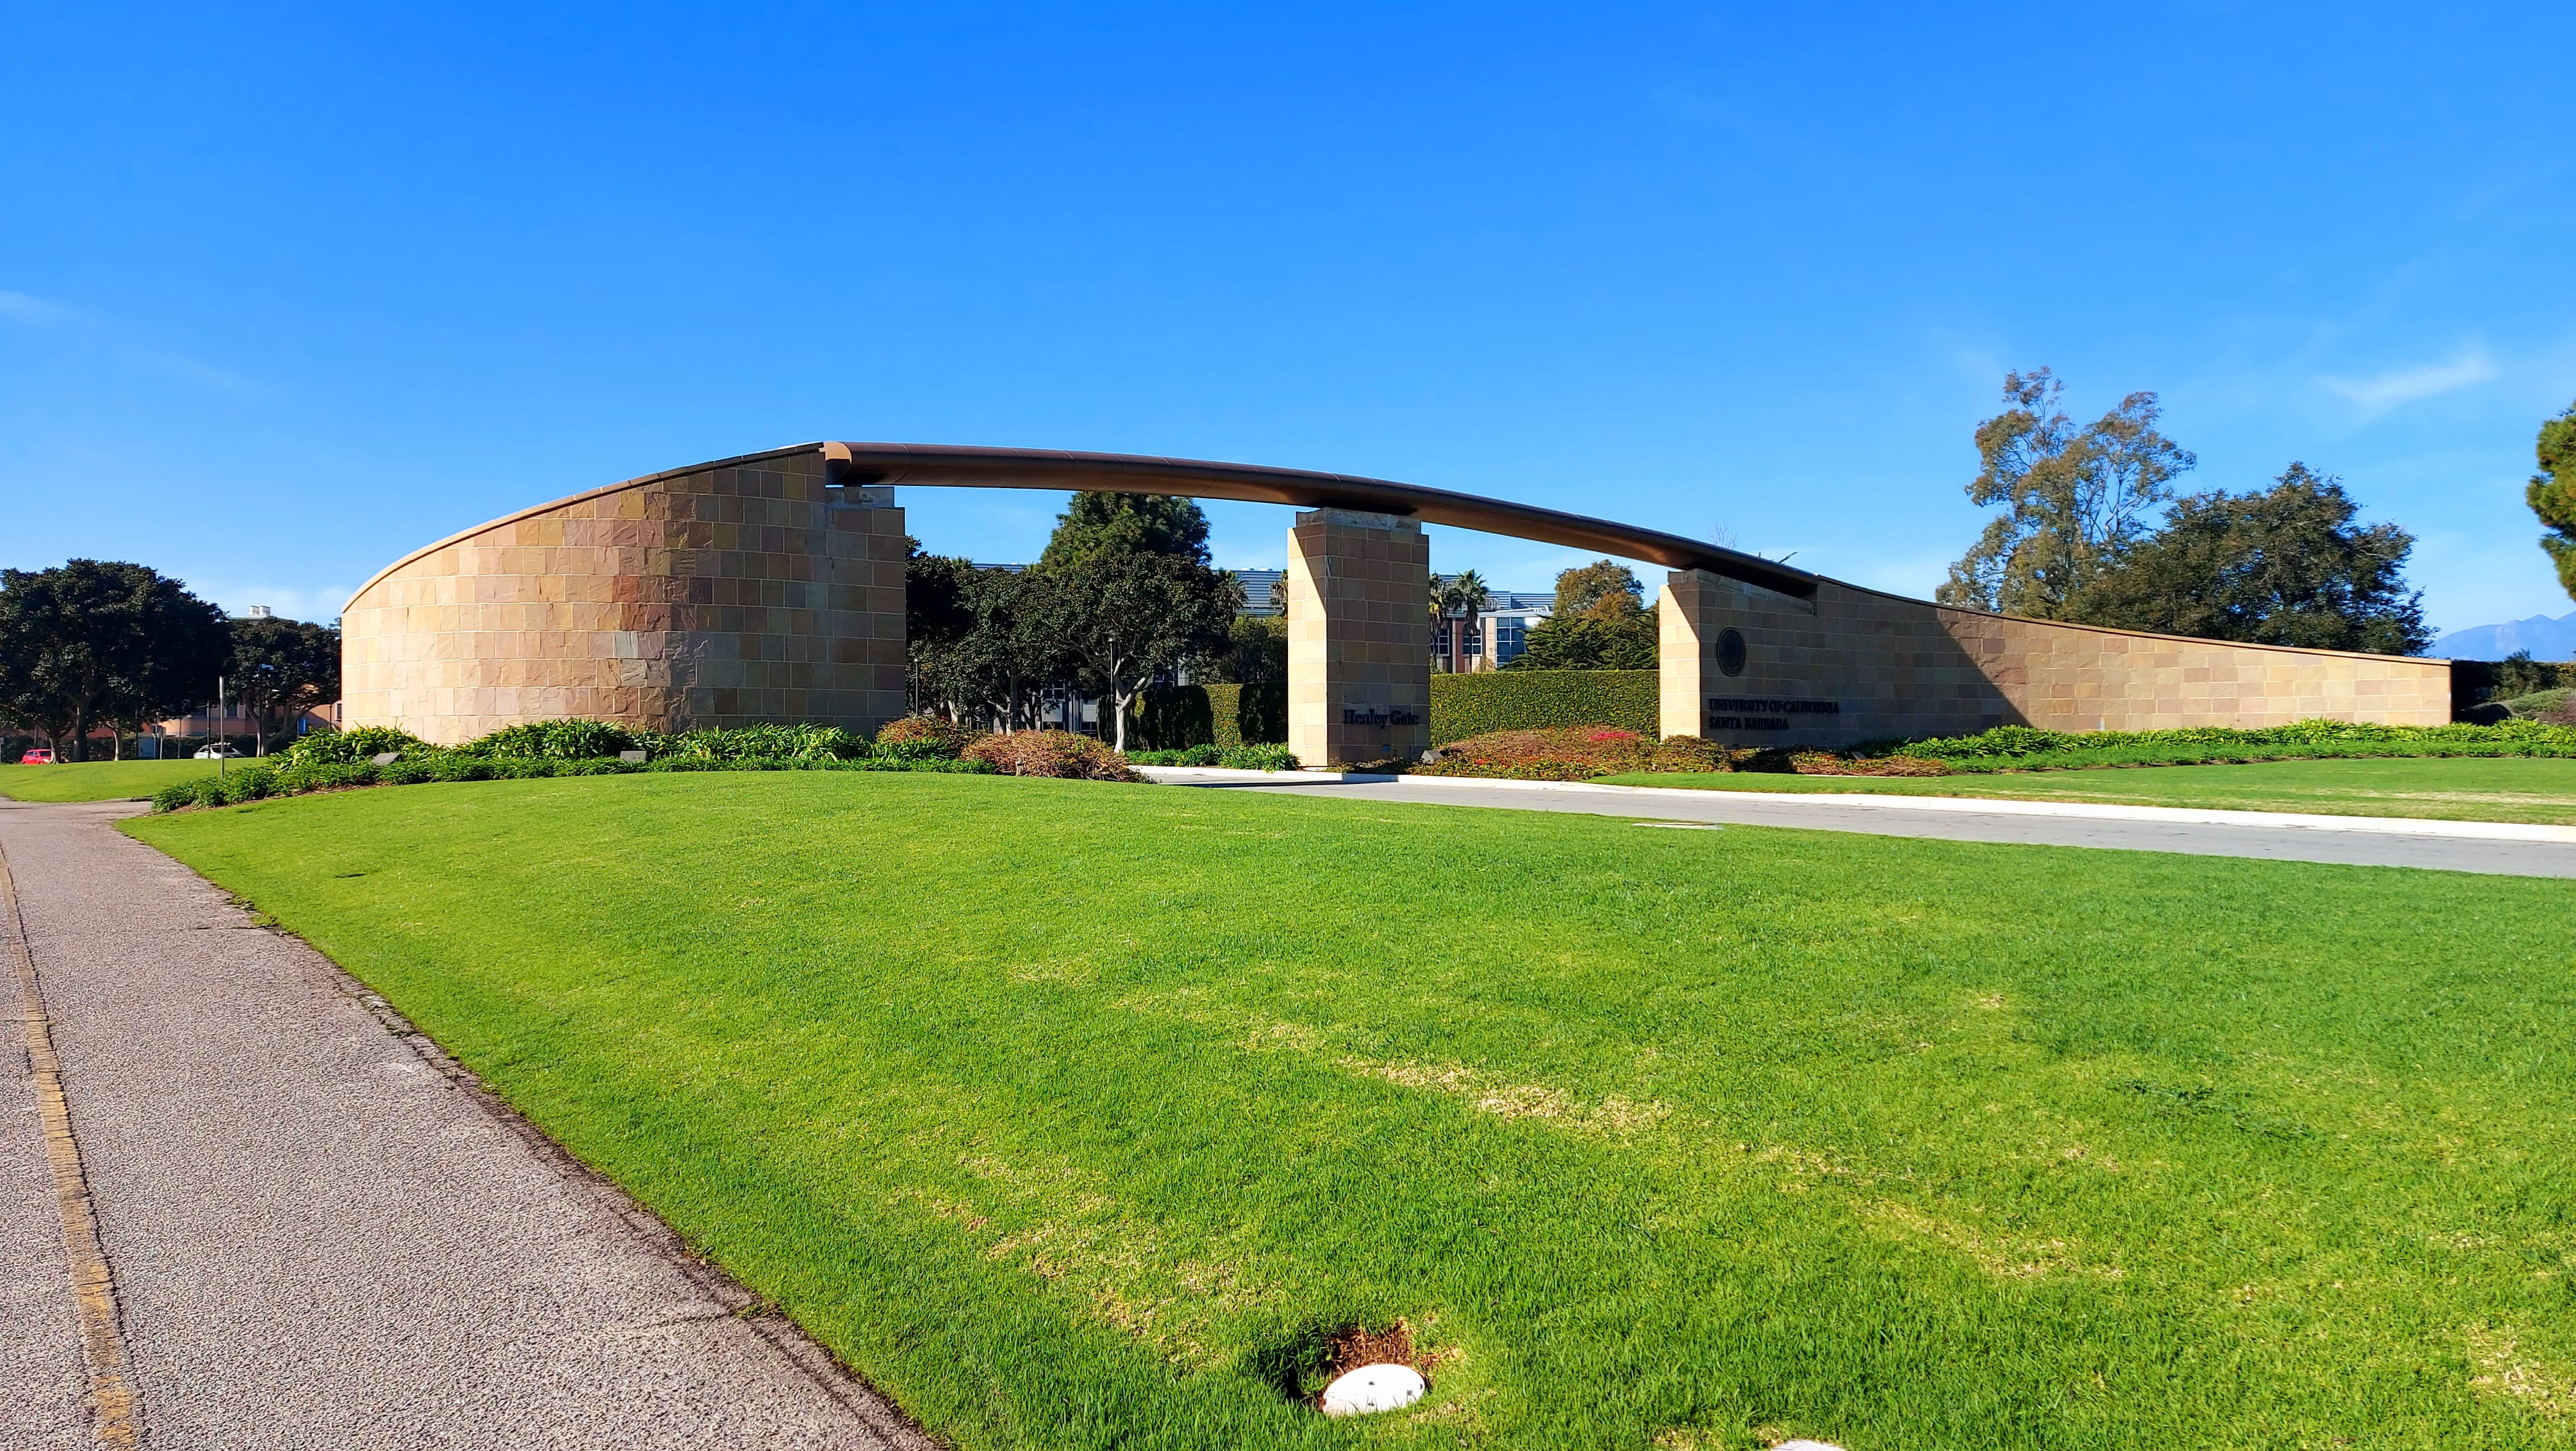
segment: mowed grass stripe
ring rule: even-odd
[[[372,984],[577,1154],[609,1173],[940,1432],[965,1446],[1755,1446],[1794,1432],[1856,1447],[2564,1444],[2576,1355],[2569,1333],[2568,887],[2529,879],[1770,831],[1640,832],[1612,819],[970,777],[714,775],[481,783],[360,792],[136,821],[130,828],[254,901]],[[1283,1402],[1262,1373],[1317,1326],[1399,1317],[1444,1358],[1414,1412],[1339,1424]]]
[[[61,803],[147,798],[163,787],[186,780],[215,775],[220,768],[238,771],[255,762],[245,759],[223,762],[182,759],[143,761],[99,761],[45,765],[0,764],[0,796],[27,802]]]

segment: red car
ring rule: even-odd
[[[28,765],[45,764],[56,764],[53,750],[40,748],[26,751],[21,758],[20,764]]]

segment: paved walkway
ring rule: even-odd
[[[0,964],[32,962],[114,1297],[111,1308],[145,1443],[154,1448],[930,1447],[902,1417],[729,1280],[684,1256],[670,1233],[491,1101],[328,962],[296,941],[259,928],[197,876],[111,829],[133,806],[0,804],[0,856],[14,880],[25,942],[0,910]],[[98,1435],[55,1174],[40,1140],[41,1063],[15,1040],[0,1048],[0,1445],[28,1450],[127,1443]],[[0,965],[13,1002],[16,968]]]
[[[1920,796],[1818,795],[1490,781],[1431,777],[1300,778],[1297,774],[1144,767],[1145,774],[1168,784],[1391,802],[1582,813],[1653,820],[1770,826],[1898,836],[2229,856],[2549,877],[2576,877],[2576,829],[2557,827]]]

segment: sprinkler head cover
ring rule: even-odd
[[[1351,1371],[1330,1382],[1323,1394],[1320,1405],[1325,1415],[1337,1417],[1359,1415],[1401,1408],[1420,1400],[1427,1386],[1422,1376],[1410,1367],[1390,1364],[1372,1364]]]

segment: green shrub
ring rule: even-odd
[[[395,732],[371,736],[363,731],[328,739],[399,751],[402,739],[411,741],[409,752],[382,768],[365,759],[337,760],[330,751],[290,753],[223,774],[173,783],[153,795],[153,810],[169,811],[325,790],[368,786],[622,774],[646,771],[817,770],[908,771],[992,774],[997,768],[987,761],[953,759],[937,754],[938,742],[918,739],[875,748],[859,745],[860,754],[845,759],[828,751],[856,740],[830,728],[793,727],[693,733],[698,751],[636,763],[608,756],[581,758],[440,749]],[[546,732],[544,726],[595,727],[593,722],[556,722],[495,733],[474,745],[503,740],[502,752],[540,752],[568,741],[614,742],[615,737],[574,731]],[[824,751],[801,755],[741,754],[746,747],[765,744]]]
[[[209,776],[173,783],[155,792],[151,799],[152,811],[165,812],[195,807],[222,805],[221,788],[215,777]]]
[[[377,785],[381,778],[381,769],[366,761],[347,764],[325,763],[296,763],[279,770],[274,793],[281,795],[299,794],[308,791]]]
[[[1262,743],[1222,749],[1217,764],[1233,769],[1284,771],[1299,769],[1299,762],[1284,743]]]
[[[958,739],[918,738],[888,742],[881,740],[872,747],[868,755],[857,760],[896,764],[921,763],[956,760],[970,738],[961,734]]]
[[[1296,759],[1284,744],[1269,743],[1228,747],[1208,743],[1177,750],[1130,751],[1125,755],[1130,764],[1164,766],[1220,766],[1231,769],[1266,770],[1292,770],[1297,768]]]
[[[1180,749],[1144,750],[1130,750],[1126,754],[1130,764],[1164,766],[1212,766],[1220,764],[1224,751],[1211,742]]]
[[[399,728],[377,726],[303,736],[274,758],[290,766],[330,764],[346,765],[369,761],[373,756],[391,751],[408,759],[437,753],[440,749]]]
[[[1863,743],[1851,753],[1863,758],[1899,755],[1939,761],[1958,771],[2037,770],[2096,766],[2350,757],[2500,756],[2576,757],[2576,727],[2515,718],[2493,725],[2402,726],[2315,719],[2273,727],[2200,727],[2138,732],[2071,733],[2008,725],[1967,736]]]
[[[876,755],[893,755],[903,759],[957,759],[976,733],[943,718],[927,715],[910,715],[891,722],[879,730],[875,738]]]
[[[735,728],[704,728],[674,735],[640,733],[637,740],[653,757],[715,761],[809,759],[852,759],[869,753],[869,742],[838,727],[809,723],[790,725],[765,724]]]
[[[1435,747],[1500,732],[1604,725],[1651,737],[1660,731],[1660,676],[1655,670],[1519,670],[1431,676],[1430,735]]]
[[[2534,719],[2553,724],[2571,724],[2570,698],[2576,698],[2576,690],[2564,686],[2532,692],[2499,703],[2515,718]]]
[[[1154,688],[1140,693],[1130,719],[1130,738],[1146,750],[1175,750],[1212,744],[1223,750],[1258,744],[1283,744],[1286,739],[1286,688],[1282,681],[1250,684],[1214,683]]]
[[[1138,693],[1131,710],[1129,737],[1140,748],[1159,755],[1213,744],[1216,738],[1214,695],[1210,686],[1196,684],[1150,688]],[[1227,694],[1239,696],[1240,687],[1227,687]]]
[[[1284,745],[1287,740],[1287,686],[1284,679],[1237,686],[1236,706],[1232,714],[1236,727],[1233,740],[1227,737],[1220,717],[1217,745],[1230,749],[1242,745]]]
[[[583,760],[613,757],[623,751],[639,748],[636,734],[624,728],[594,720],[568,719],[524,723],[504,728],[455,748],[460,753],[492,759],[542,759]]]
[[[253,765],[228,772],[214,779],[221,804],[230,805],[264,799],[276,793],[279,773],[273,766]]]

